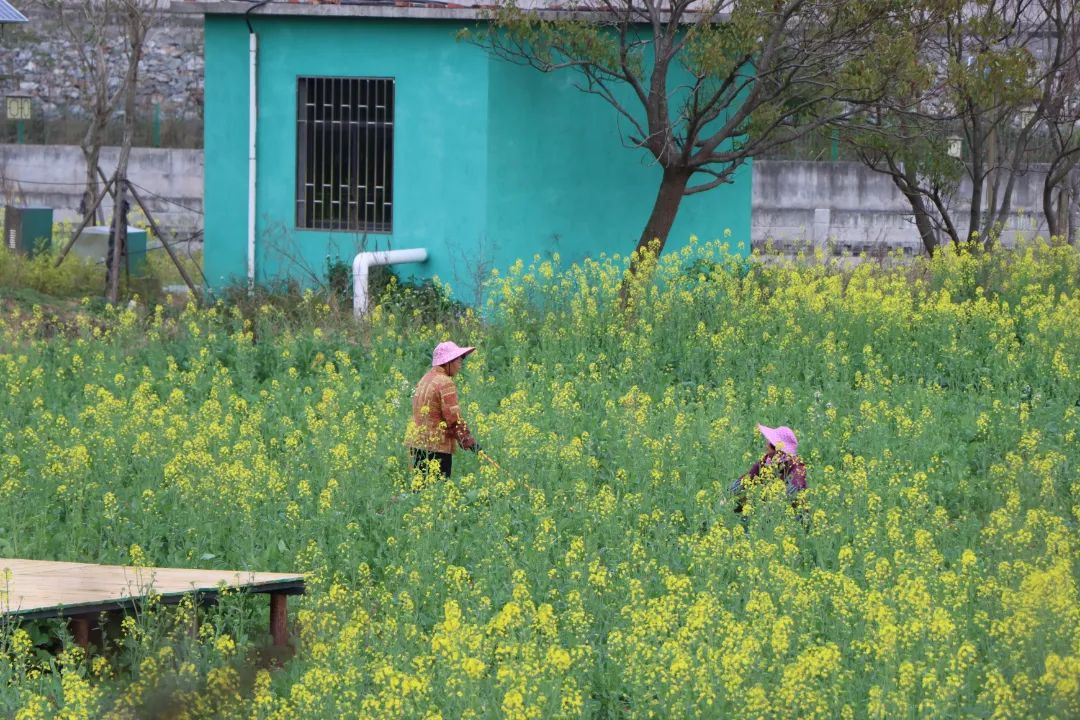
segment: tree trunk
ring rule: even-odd
[[[630,302],[632,285],[636,282],[643,282],[642,270],[649,266],[648,260],[659,256],[664,248],[692,171],[686,168],[665,168],[651,214],[635,248],[627,274],[620,285],[619,294],[620,305],[623,310],[627,310]]]
[[[988,170],[985,183],[980,194],[980,200],[985,193],[985,211],[980,217],[980,224],[972,226],[969,230],[969,236],[966,240],[971,241],[971,231],[980,230],[979,243],[989,249],[991,243],[994,224],[995,212],[998,202],[998,196],[1001,177],[1001,171],[998,148],[996,127],[991,127],[987,139],[987,148]],[[983,203],[980,203],[980,210]]]
[[[983,245],[986,250],[991,250],[1003,233],[1011,208],[1011,200],[1015,186],[1016,170],[1011,168],[1009,177],[1001,194],[1000,203],[995,211],[993,205],[988,211],[987,223],[982,238]],[[997,202],[997,191],[995,188],[994,201]],[[997,172],[1001,172],[1000,168]]]
[[[924,202],[921,196],[917,193],[904,193],[912,208],[916,226],[922,240],[925,250],[929,255],[933,255],[938,246],[938,241],[937,236]]]
[[[979,128],[976,122],[970,138],[972,162],[970,177],[972,184],[972,189],[970,198],[969,221],[967,232],[963,239],[965,243],[971,239],[971,234],[979,229],[981,224],[981,215],[983,200],[983,191],[985,180],[983,173],[984,167],[982,154],[984,149],[982,140],[978,136]]]
[[[1048,226],[1048,235],[1052,238],[1057,237],[1061,235],[1062,228],[1059,222],[1059,213],[1054,202],[1054,185],[1052,182],[1052,171],[1047,173],[1043,188],[1043,196],[1042,198],[1044,215]],[[1059,203],[1063,200],[1060,193],[1058,193]]]
[[[127,185],[127,172],[130,153],[133,142],[136,107],[138,73],[146,30],[142,24],[144,20],[137,6],[128,7],[128,39],[130,52],[125,80],[125,111],[122,142],[117,163],[114,214],[115,248],[109,270],[108,298],[110,302],[116,303],[119,296],[119,281],[120,259],[126,252],[126,213],[124,207]]]
[[[652,211],[635,249],[638,253],[647,250],[659,255],[664,249],[692,171],[686,168],[665,168]],[[654,246],[654,241],[659,244]]]
[[[1080,231],[1080,206],[1078,206],[1077,199],[1080,194],[1080,177],[1074,170],[1066,180],[1068,189],[1067,204],[1064,213],[1066,220],[1064,229],[1067,237],[1067,242],[1071,245],[1076,245],[1078,240],[1077,236]]]
[[[127,246],[126,238],[127,224],[127,215],[125,211],[126,197],[126,180],[119,180],[120,174],[118,169],[118,179],[115,194],[114,214],[112,224],[112,252],[108,255],[106,292],[108,300],[114,304],[118,301],[120,268],[121,259],[126,258]]]
[[[81,215],[85,217],[97,198],[98,194],[98,179],[97,174],[100,155],[100,143],[89,145],[83,145],[82,150],[86,165],[86,184],[79,210]],[[100,206],[93,214],[92,223],[97,223],[101,215]]]
[[[126,175],[130,150],[130,137],[128,127],[129,120],[125,117],[125,139],[120,151],[116,174],[117,182],[114,200],[114,208],[113,227],[115,239],[114,251],[108,271],[108,300],[113,303],[117,302],[119,295],[120,262],[122,257],[126,257],[126,249],[127,213],[123,210],[126,202],[127,179]],[[127,117],[133,118],[133,113],[129,113]]]
[[[109,79],[111,74],[103,46],[98,42],[87,48],[87,54],[83,56],[87,90],[90,94],[86,101],[86,108],[89,120],[81,146],[86,164],[86,176],[87,186],[84,196],[85,208],[81,208],[81,212],[85,218],[88,210],[98,197],[98,177],[101,149],[104,144],[106,133],[118,95],[110,98],[109,91]],[[104,211],[99,207],[89,222],[96,223],[104,220]],[[107,22],[104,18],[98,17],[96,23]],[[111,11],[106,7],[101,8],[107,14]],[[81,31],[71,30],[72,35]]]
[[[969,218],[969,224],[967,233],[963,240],[965,243],[971,240],[973,233],[978,231],[980,226],[982,217],[983,189],[983,179],[972,178],[972,183],[971,204]]]
[[[909,201],[920,237],[928,254],[932,256],[938,246],[938,239],[922,194],[916,190],[918,183],[913,171],[909,165],[905,164],[902,175],[898,174],[899,169],[896,164],[892,163],[893,172],[891,176],[895,184]]]
[[[954,246],[958,246],[960,242],[959,235],[954,222],[951,216],[948,203],[941,195],[940,189],[935,189],[929,196],[941,220],[941,224]]]
[[[1059,188],[1058,207],[1058,223],[1059,231],[1063,236],[1068,233],[1069,221],[1069,208],[1072,203],[1072,198],[1071,189],[1067,186]],[[1062,238],[1069,242],[1069,238]]]

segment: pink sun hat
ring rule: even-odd
[[[798,443],[797,439],[793,431],[789,427],[783,426],[771,428],[758,423],[757,428],[769,443],[776,447],[777,449],[790,454],[795,454],[797,449]]]
[[[432,366],[434,367],[446,364],[458,358],[463,357],[473,352],[476,348],[470,346],[462,347],[451,341],[439,343],[435,348],[432,355]]]

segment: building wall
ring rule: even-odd
[[[626,254],[634,248],[652,210],[662,171],[649,154],[624,147],[618,132],[619,118],[614,108],[599,97],[583,94],[575,86],[579,76],[571,73],[539,74],[536,70],[493,59],[489,65],[490,121],[488,164],[489,196],[486,243],[496,245],[497,257],[504,262],[556,250],[567,263],[605,252]],[[734,183],[707,193],[684,197],[667,248],[678,249],[694,235],[704,240],[720,238],[730,229],[733,247],[740,239],[749,249],[751,189],[749,164],[739,170]],[[635,102],[628,88],[621,104],[632,108]]]
[[[246,277],[247,255],[248,133],[248,33],[243,22],[212,22],[207,18],[205,33],[205,62],[207,70],[204,82],[204,272],[209,284],[220,285],[237,276]]]
[[[426,267],[400,269],[444,278],[466,298],[472,292],[477,267],[504,267],[515,259],[558,251],[567,262],[603,252],[624,253],[632,249],[650,211],[659,180],[659,170],[634,151],[622,148],[613,111],[601,100],[572,88],[569,75],[546,75],[498,61],[480,49],[455,39],[458,23],[400,20],[252,17],[260,43],[259,92],[257,263],[259,280],[324,269],[328,255],[349,259],[358,249],[426,247],[431,255]],[[362,236],[295,228],[296,78],[302,76],[390,76],[396,79],[394,233]],[[247,110],[247,30],[242,17],[206,17],[206,270],[212,285],[242,278],[246,272]],[[685,202],[672,237],[674,247],[694,233],[707,240],[732,230],[732,240],[750,242],[750,169],[735,184]]]

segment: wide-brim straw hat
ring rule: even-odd
[[[437,345],[433,351],[432,358],[432,367],[444,365],[454,360],[472,353],[476,347],[468,346],[462,347],[451,341],[446,341]]]
[[[798,446],[798,442],[794,432],[789,427],[781,426],[774,428],[759,424],[756,426],[767,441],[779,450],[791,454],[795,454]]]

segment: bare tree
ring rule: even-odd
[[[82,204],[83,219],[57,260],[57,266],[61,263],[82,230],[97,214],[103,195],[112,188],[114,199],[113,228],[106,270],[106,296],[114,303],[118,298],[120,261],[126,251],[128,192],[127,169],[134,138],[139,75],[148,34],[160,18],[159,0],[36,0],[41,6],[51,11],[58,20],[84,79],[80,100],[89,119],[82,145],[86,166],[87,185]],[[117,104],[123,99],[123,133],[116,170],[102,191],[98,192],[99,160],[107,126],[117,112]]]
[[[80,206],[80,214],[88,215],[99,194],[97,171],[102,147],[105,143],[107,127],[115,115],[116,108],[124,89],[122,82],[124,70],[110,58],[109,48],[115,41],[113,36],[120,22],[118,0],[34,0],[34,2],[56,20],[64,39],[62,56],[57,60],[75,65],[79,70],[80,81],[76,86],[78,103],[85,116],[87,124],[80,145],[86,164],[86,186]],[[100,217],[100,211],[94,211],[95,220]]]
[[[1072,177],[1080,156],[1080,57],[1080,24],[1077,20],[1077,4],[1042,0],[1041,5],[1049,20],[1051,31],[1046,37],[1047,55],[1056,58],[1058,71],[1046,77],[1046,101],[1043,107],[1045,133],[1051,149],[1051,160],[1045,176],[1043,188],[1043,209],[1050,237],[1065,237],[1074,243],[1076,230],[1072,209],[1077,199],[1075,189],[1077,178]]]
[[[160,17],[158,0],[113,0],[117,5],[124,32],[123,49],[126,65],[122,86],[124,102],[123,133],[115,175],[115,193],[113,227],[115,248],[110,258],[107,280],[107,296],[112,303],[117,301],[119,289],[120,260],[125,251],[127,225],[125,209],[127,205],[127,169],[134,138],[139,72],[148,33]]]
[[[1016,180],[1031,169],[1033,152],[1045,134],[1046,122],[1061,104],[1064,76],[1076,60],[1076,43],[1057,42],[1066,28],[1075,27],[1076,0],[982,0],[960,3],[949,0],[927,0],[919,10],[928,21],[917,39],[914,65],[922,68],[923,83],[893,85],[893,93],[838,122],[860,159],[870,168],[888,175],[910,204],[925,249],[933,254],[943,238],[960,246],[976,238],[987,248],[997,240],[1012,208]],[[957,213],[957,194],[965,178],[969,187],[967,219]],[[1073,154],[1062,152],[1064,164]],[[1069,174],[1067,168],[1056,183]]]
[[[97,47],[98,54],[88,51],[96,63],[122,68],[118,89],[112,99],[123,98],[123,131],[117,165],[113,175],[107,178],[97,165],[96,158],[87,167],[88,173],[96,185],[96,172],[106,181],[103,193],[97,194],[89,187],[94,199],[91,206],[83,212],[83,218],[58,256],[56,266],[61,264],[98,208],[106,193],[113,191],[114,210],[107,257],[106,294],[111,303],[118,301],[120,262],[126,255],[127,216],[130,205],[128,196],[142,208],[153,232],[159,238],[184,281],[198,298],[198,290],[143,201],[126,177],[134,136],[140,69],[149,33],[161,17],[159,0],[99,0],[108,3],[115,15],[115,30],[119,44],[114,57],[105,57],[103,47]],[[99,6],[92,0],[88,0],[87,11],[92,16]]]
[[[624,145],[646,151],[663,171],[656,197],[637,244],[637,250],[663,249],[683,196],[704,192],[732,181],[733,173],[749,159],[798,138],[850,113],[854,103],[866,103],[882,96],[899,74],[891,65],[905,56],[911,35],[904,24],[911,19],[904,2],[818,0],[581,0],[572,11],[525,10],[506,0],[489,12],[487,27],[462,34],[501,58],[546,72],[577,71],[579,90],[599,96],[618,112]]]

